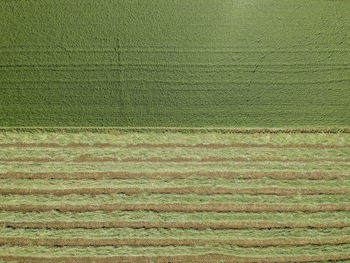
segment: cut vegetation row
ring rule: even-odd
[[[127,135],[137,138],[137,143],[121,143],[123,134],[108,135],[100,132],[93,135],[95,142],[90,145],[86,141],[90,135],[75,133],[73,143],[71,134],[12,134],[0,134],[6,143],[0,145],[0,203],[0,261],[29,262],[147,262],[211,262],[321,262],[326,260],[341,261],[348,260],[350,223],[348,219],[350,211],[349,186],[350,181],[347,134],[324,134],[309,143],[305,134],[282,135],[291,143],[283,145],[267,138],[273,134],[259,134],[258,142],[255,134],[244,134],[244,143],[238,142],[239,137],[228,143],[210,142],[210,137],[219,138],[216,134],[198,133],[184,133],[180,136],[166,133]],[[37,144],[33,138],[41,138]],[[197,138],[206,135],[205,140]],[[168,144],[165,138],[172,138]]]

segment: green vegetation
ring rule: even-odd
[[[198,1],[178,0],[174,1],[152,0],[103,0],[97,2],[93,0],[23,0],[15,1],[1,0],[0,19],[0,126],[96,126],[239,127],[348,127],[350,122],[349,98],[350,52],[349,47],[350,1],[307,0],[280,1],[272,0],[208,0]]]

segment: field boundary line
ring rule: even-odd
[[[0,158],[0,162],[35,162],[39,163],[54,162],[77,163],[104,162],[139,162],[137,163],[148,162],[152,163],[157,162],[173,162],[177,163],[200,162],[350,162],[350,158],[297,158],[293,159],[277,158],[245,158],[239,157],[235,158],[231,158],[211,157],[199,159],[191,158],[180,158],[182,157],[165,159],[157,157],[144,159],[131,157],[125,158],[103,157],[99,158],[91,157],[78,157],[70,160],[59,158],[54,159],[50,158],[36,158],[29,157],[27,158]]]
[[[268,257],[251,257],[227,255],[222,254],[206,253],[207,254],[195,255],[162,256],[101,256],[79,257],[74,257],[70,256],[64,257],[44,257],[20,256],[0,255],[0,259],[10,261],[16,261],[20,263],[45,263],[49,262],[58,263],[116,263],[114,262],[123,263],[178,263],[188,262],[199,263],[210,263],[217,262],[222,259],[226,263],[285,263],[292,262],[296,263],[311,262],[338,261],[346,260],[350,259],[350,254],[335,254],[313,255],[288,256]]]
[[[200,127],[0,127],[0,132],[13,131],[22,131],[33,132],[37,131],[46,132],[82,132],[86,131],[91,132],[123,132],[127,131],[140,132],[154,131],[165,132],[171,131],[176,132],[207,132],[230,133],[350,133],[350,127],[328,128],[323,127],[317,128],[273,128],[241,128],[219,127],[208,127],[204,128]]]

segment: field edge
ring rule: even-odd
[[[224,133],[242,133],[246,134],[263,133],[350,133],[350,127],[336,128],[251,128],[217,127],[0,127],[0,132],[57,132],[76,133],[83,132],[102,133],[125,132],[137,132],[141,133],[150,132],[156,132],[163,133],[168,132],[191,133],[205,133],[209,132]]]

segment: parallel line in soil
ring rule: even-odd
[[[50,194],[55,195],[88,194],[91,195],[108,194],[119,193],[131,195],[146,193],[176,194],[205,194],[209,195],[220,194],[246,194],[255,195],[259,194],[272,195],[277,195],[281,196],[298,194],[307,195],[317,195],[324,194],[329,195],[350,193],[350,189],[308,189],[286,188],[278,188],[274,187],[266,188],[246,188],[236,189],[224,187],[211,187],[202,186],[198,187],[179,187],[157,188],[85,188],[63,189],[28,189],[24,188],[20,189],[0,189],[0,194],[3,195],[46,195]]]
[[[171,204],[115,204],[93,205],[27,205],[23,204],[19,205],[0,205],[0,211],[14,211],[23,212],[36,211],[40,212],[53,210],[65,212],[66,211],[78,212],[99,211],[116,211],[114,210],[130,211],[145,210],[159,212],[194,212],[201,211],[224,212],[295,212],[299,211],[310,212],[344,211],[350,211],[350,204],[329,204],[315,205],[267,204],[259,204],[255,203],[249,204],[235,204],[219,203],[197,204],[189,204],[173,203]]]
[[[346,49],[315,50],[261,50],[255,49],[247,50],[243,50],[228,48],[192,48],[167,48],[169,47],[162,48],[156,47],[146,48],[142,46],[124,46],[116,52],[145,53],[163,52],[168,53],[231,53],[263,53],[267,52],[284,53],[325,53],[334,52],[336,53],[349,52],[350,50]],[[86,48],[76,49],[47,49],[45,46],[45,49],[24,49],[16,50],[16,47],[10,46],[6,46],[7,50],[0,46],[0,52],[7,53],[29,53],[33,52],[40,53],[67,53],[74,52],[99,53],[97,52],[106,53],[114,53],[117,51],[113,48],[97,49]]]
[[[323,144],[286,144],[282,145],[276,144],[253,144],[245,143],[223,144],[182,144],[178,143],[156,144],[148,143],[132,144],[122,145],[107,143],[97,143],[93,144],[81,143],[73,143],[64,145],[56,143],[7,143],[5,144],[0,144],[0,147],[33,147],[66,148],[76,148],[74,147],[84,148],[88,147],[95,148],[113,147],[120,148],[349,148],[350,145],[339,145],[329,144],[331,145]]]
[[[229,84],[233,85],[258,84],[285,85],[295,85],[314,84],[337,83],[346,82],[350,81],[350,79],[346,78],[336,79],[328,79],[324,80],[320,79],[312,81],[310,80],[293,82],[291,81],[286,82],[284,81],[253,80],[249,81],[217,80],[198,81],[190,80],[158,79],[137,79],[133,78],[115,79],[75,79],[70,80],[68,79],[52,79],[45,79],[29,80],[31,79],[0,80],[0,83],[6,86],[16,84],[34,84],[43,83],[47,84],[54,83],[76,83],[74,84],[83,83],[125,83],[129,82],[146,83],[167,84],[172,85],[206,85]],[[1,68],[5,65],[0,65]]]
[[[313,238],[284,238],[262,239],[263,240],[255,239],[233,239],[229,240],[215,239],[174,239],[170,238],[158,239],[152,239],[148,238],[144,239],[136,238],[128,238],[120,239],[116,238],[104,239],[69,238],[60,239],[52,238],[28,238],[4,237],[0,239],[0,245],[9,245],[26,246],[30,245],[43,246],[54,246],[58,247],[67,246],[188,246],[204,244],[223,244],[242,247],[260,247],[283,246],[293,246],[316,245],[338,245],[350,243],[350,237],[317,239]]]
[[[192,172],[161,172],[143,173],[121,172],[71,172],[67,173],[55,172],[40,173],[12,172],[4,173],[0,174],[0,179],[12,179],[16,178],[31,179],[99,179],[106,178],[115,179],[146,178],[158,178],[162,177],[179,178],[186,178],[194,176],[218,178],[234,178],[257,179],[266,177],[280,179],[310,179],[314,180],[321,179],[338,179],[348,177],[350,177],[350,174],[348,175],[330,172],[285,172],[281,171],[277,172],[219,172],[221,171],[213,172],[198,172],[194,171]]]
[[[157,157],[144,159],[131,157],[127,158],[122,158],[106,157],[98,158],[78,157],[74,159],[70,160],[59,158],[33,158],[29,157],[27,158],[0,158],[0,162],[35,162],[39,163],[54,162],[79,162],[83,163],[86,162],[174,162],[178,163],[195,162],[270,162],[333,162],[350,162],[350,158],[297,158],[293,159],[277,158],[245,158],[239,157],[235,158],[231,158],[211,157],[199,159],[191,158],[180,158],[182,157],[165,159]]]
[[[91,221],[70,222],[56,221],[47,222],[43,221],[44,222],[0,222],[1,227],[21,228],[52,229],[65,229],[82,228],[87,229],[110,228],[143,228],[147,229],[156,228],[172,229],[170,228],[189,229],[195,229],[199,230],[208,229],[250,229],[252,228],[257,229],[300,228],[343,228],[350,227],[350,222],[337,222],[315,223],[317,222],[309,223],[285,222],[259,221],[218,222],[164,222],[118,221],[101,222]]]
[[[288,263],[292,262],[296,263],[311,262],[340,261],[350,259],[350,254],[335,254],[313,255],[288,256],[268,257],[256,257],[234,256],[220,254],[206,253],[208,254],[194,255],[162,256],[100,256],[76,257],[72,256],[62,257],[45,257],[23,256],[0,255],[0,259],[7,261],[15,261],[21,263],[45,263],[49,262],[54,263],[114,263],[116,262],[121,263],[181,263],[185,262],[200,263],[212,263],[222,260],[226,263]]]

